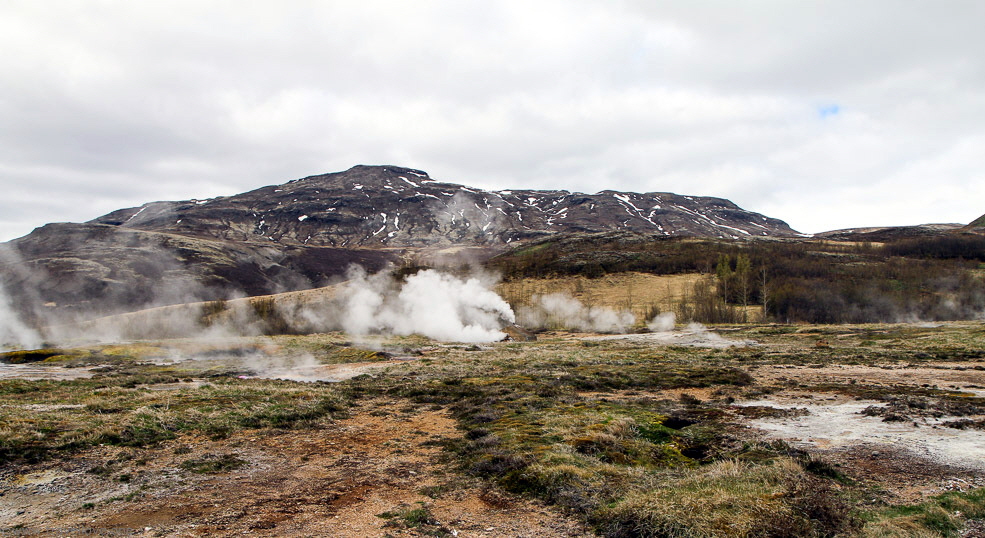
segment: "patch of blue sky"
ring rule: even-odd
[[[817,110],[819,117],[823,119],[839,114],[840,110],[840,106],[837,104],[830,104],[826,105],[818,106]]]

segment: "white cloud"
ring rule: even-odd
[[[357,164],[398,164],[427,170],[436,178],[487,187],[640,190],[721,196],[810,232],[853,226],[970,220],[982,214],[981,124],[985,114],[985,35],[978,30],[985,8],[980,2],[761,2],[578,2],[495,1],[476,6],[453,2],[314,2],[244,4],[240,2],[4,2],[0,13],[0,118],[1,239],[10,239],[48,221],[87,220],[114,209],[154,200],[229,194]]]

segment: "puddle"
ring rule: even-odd
[[[98,366],[68,368],[61,366],[41,366],[34,364],[0,364],[0,379],[46,380],[66,380],[90,378],[94,375],[93,369],[100,367]]]
[[[610,335],[587,338],[585,340],[618,340],[645,343],[650,343],[655,345],[682,346],[710,348],[718,349],[732,347],[742,347],[758,345],[757,343],[749,340],[734,340],[726,338],[716,333],[703,328],[687,328],[677,331],[657,332],[638,334],[628,334]]]
[[[259,378],[314,382],[318,381],[341,382],[363,374],[369,374],[380,369],[418,359],[418,357],[399,357],[384,361],[375,361],[321,365],[308,358],[280,358],[265,356],[254,356],[245,360],[239,356],[222,356],[218,354],[207,359],[193,358],[179,358],[162,364],[166,365],[190,361],[227,366],[238,366],[257,373],[238,377],[244,379]],[[0,379],[47,380],[66,380],[91,378],[100,366],[69,368],[58,366],[14,365],[0,365]],[[155,391],[179,390],[200,387],[207,380],[197,379],[190,381],[149,385],[140,386]]]
[[[312,365],[281,367],[273,367],[266,369],[254,376],[240,376],[245,379],[252,378],[275,379],[313,382],[318,381],[339,382],[391,366],[407,362],[407,358],[395,360],[323,365]]]
[[[794,445],[830,449],[862,444],[887,446],[942,463],[964,468],[985,469],[985,432],[974,430],[961,430],[939,426],[944,420],[953,420],[953,416],[943,419],[921,418],[919,425],[909,422],[883,422],[882,418],[859,414],[869,406],[883,407],[885,403],[872,400],[854,401],[827,404],[805,403],[798,405],[785,404],[774,400],[765,399],[736,403],[742,406],[769,406],[781,409],[806,409],[808,414],[795,417],[756,419],[747,422],[750,426],[766,431],[772,437],[787,441]]]

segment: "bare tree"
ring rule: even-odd
[[[762,314],[764,323],[768,319],[769,307],[768,271],[765,265],[760,268],[760,296],[762,304]]]
[[[729,256],[722,254],[719,258],[716,268],[716,275],[718,279],[718,282],[721,287],[721,293],[724,303],[727,304],[729,299],[728,288],[729,281],[732,279],[734,273],[731,267],[731,261]]]
[[[745,254],[739,253],[736,258],[736,265],[735,274],[737,281],[737,290],[739,294],[739,299],[742,305],[742,318],[743,322],[748,321],[746,307],[748,307],[751,270],[751,263],[749,257]]]

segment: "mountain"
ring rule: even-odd
[[[612,191],[587,194],[562,191],[514,190],[488,191],[433,180],[423,171],[391,166],[357,166],[344,172],[312,176],[275,186],[270,186],[230,197],[179,202],[158,202],[116,211],[91,222],[125,228],[236,241],[268,241],[276,244],[345,247],[396,247],[411,248],[470,245],[477,246],[499,245],[561,232],[598,232],[622,230],[663,235],[732,238],[798,235],[785,222],[741,209],[727,199],[685,196],[668,193],[627,193]]]
[[[0,279],[18,309],[36,317],[96,311],[101,314],[130,311],[143,307],[241,294],[254,295],[309,288],[336,279],[354,262],[374,271],[423,252],[472,248],[486,258],[517,243],[561,234],[623,231],[657,236],[722,238],[791,237],[800,235],[782,221],[744,210],[725,199],[661,193],[627,193],[612,191],[587,194],[564,191],[512,190],[488,191],[433,180],[423,171],[393,166],[357,166],[343,172],[312,176],[236,195],[205,200],[154,202],[113,212],[86,223],[60,223],[43,226],[26,236],[0,245]]]

